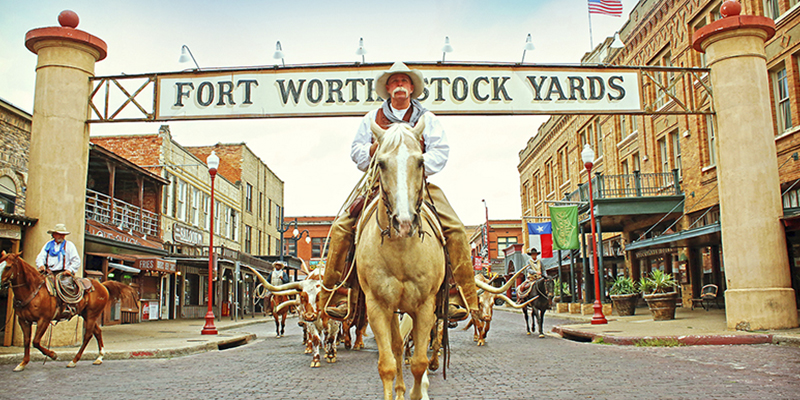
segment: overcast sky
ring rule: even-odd
[[[108,57],[96,65],[96,76],[176,71],[188,68],[178,62],[181,46],[188,45],[201,68],[273,65],[276,40],[281,42],[287,65],[314,63],[349,63],[361,60],[355,53],[359,38],[364,38],[367,62],[430,62],[440,60],[445,36],[449,36],[454,52],[447,54],[447,61],[474,62],[520,62],[527,33],[531,33],[536,49],[526,53],[525,62],[552,64],[579,63],[582,55],[591,50],[587,0],[401,1],[227,1],[144,0],[124,2],[108,1],[3,0],[0,16],[0,97],[22,109],[32,113],[36,56],[24,47],[25,32],[38,27],[58,26],[57,15],[68,8],[80,16],[79,28],[100,38],[108,44]],[[181,122],[168,123],[175,141],[186,146],[245,142],[285,183],[286,216],[334,215],[361,175],[349,158],[349,149],[359,118],[290,119]],[[441,186],[465,225],[481,224],[486,217],[482,199],[486,200],[490,219],[520,219],[518,154],[547,116],[440,117],[451,144],[450,160],[444,170],[429,180]],[[161,123],[92,124],[91,134],[156,133]],[[593,43],[598,43],[621,29],[627,18],[591,15]],[[623,0],[625,17],[637,1]]]

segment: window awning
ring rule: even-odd
[[[629,251],[654,248],[685,247],[697,247],[721,243],[721,224],[718,222],[709,225],[652,238],[635,241],[625,246],[625,251]]]
[[[139,269],[121,264],[117,263],[113,263],[109,262],[107,266],[123,271],[133,273],[139,273],[141,269]]]

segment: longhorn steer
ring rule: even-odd
[[[479,289],[479,306],[482,316],[481,320],[472,319],[463,330],[467,330],[470,326],[474,326],[474,340],[479,347],[485,345],[487,335],[490,328],[491,322],[493,315],[493,307],[497,298],[501,299],[514,308],[523,308],[527,303],[520,305],[511,300],[503,294],[514,283],[516,279],[524,270],[524,268],[516,273],[502,286],[498,288],[491,286],[483,275],[479,275],[474,278],[476,285]]]
[[[340,323],[329,318],[321,312],[318,295],[321,290],[321,281],[316,277],[320,275],[309,276],[307,279],[278,286],[271,285],[262,275],[252,268],[248,267],[253,271],[265,287],[274,293],[294,290],[297,295],[297,299],[282,303],[277,308],[278,312],[291,306],[297,307],[300,319],[304,322],[307,332],[307,341],[313,349],[313,358],[310,366],[314,368],[320,366],[320,353],[319,348],[324,344],[327,362],[332,363],[336,362],[336,345],[340,328]]]

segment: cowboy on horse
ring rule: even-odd
[[[361,171],[366,171],[379,143],[373,140],[372,124],[376,123],[381,129],[388,129],[392,124],[403,123],[415,126],[419,123],[423,124],[422,141],[425,176],[430,176],[442,170],[448,159],[449,145],[443,128],[436,116],[423,107],[417,99],[423,92],[425,86],[422,73],[418,70],[410,70],[403,62],[396,62],[389,70],[381,73],[376,80],[376,93],[386,100],[381,107],[366,114],[360,124],[351,147],[351,157]],[[357,297],[349,293],[351,282],[342,282],[347,268],[347,257],[353,247],[355,226],[364,204],[368,204],[378,188],[367,185],[360,188],[361,192],[346,211],[339,215],[331,228],[330,249],[323,281],[324,289],[321,294],[321,302],[326,305],[325,312],[333,318],[342,319],[351,314]],[[424,186],[425,201],[432,204],[438,214],[446,240],[446,247],[449,257],[456,294],[452,295],[448,314],[451,320],[464,320],[469,312],[475,314],[479,313],[476,289],[474,283],[469,244],[465,229],[440,188],[427,182]]]
[[[62,288],[56,292],[64,293],[64,296],[57,296],[60,300],[60,308],[59,319],[69,319],[76,314],[77,310],[75,304],[80,300],[82,292],[75,281],[75,274],[77,274],[81,264],[80,256],[74,244],[64,238],[71,233],[66,228],[65,224],[56,224],[55,228],[47,231],[53,238],[45,244],[36,259],[36,265],[40,273],[55,275],[54,286]]]

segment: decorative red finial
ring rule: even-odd
[[[77,14],[73,11],[69,10],[65,10],[60,13],[58,17],[58,21],[62,27],[76,28],[79,23],[79,18]]]
[[[736,16],[740,15],[741,9],[741,4],[737,1],[731,0],[727,0],[723,2],[720,8],[720,14],[724,17]]]

